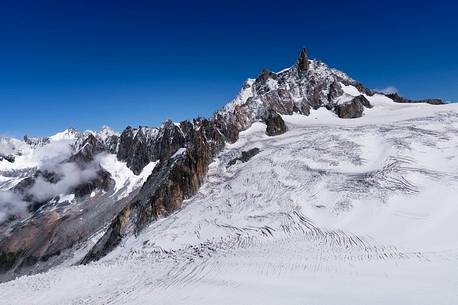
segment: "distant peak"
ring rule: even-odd
[[[77,138],[80,134],[80,133],[77,129],[73,128],[69,128],[61,132],[59,132],[54,135],[49,137],[50,140],[52,141],[69,140],[73,140]]]
[[[117,135],[117,131],[116,133],[110,126],[104,125],[103,125],[99,131],[100,134],[113,135]]]

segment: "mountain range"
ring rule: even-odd
[[[206,289],[216,289],[229,302],[240,303],[235,288],[246,303],[277,303],[290,290],[291,303],[298,304],[304,292],[315,293],[315,303],[335,303],[339,299],[325,294],[325,282],[337,286],[340,281],[354,282],[363,287],[377,287],[360,283],[372,277],[380,281],[384,272],[394,278],[392,285],[416,292],[415,284],[403,282],[403,276],[414,280],[416,267],[432,278],[442,278],[457,256],[453,217],[457,211],[454,202],[458,189],[456,149],[458,144],[458,105],[445,104],[439,99],[410,100],[393,93],[378,92],[319,61],[310,59],[304,48],[292,66],[276,73],[264,68],[256,78],[246,80],[237,96],[211,117],[179,122],[166,121],[157,127],[127,127],[120,134],[105,126],[99,131],[66,130],[50,137],[0,138],[0,281],[0,293],[10,304],[89,304],[96,303],[142,304],[153,293],[161,303],[188,304],[204,298],[210,304],[221,303],[217,295],[205,293]],[[415,300],[417,304],[437,303],[429,292],[439,287],[432,285],[424,287],[424,298],[407,299],[411,294],[380,297],[380,304]],[[442,288],[441,302],[457,299],[450,290],[458,281],[458,274],[453,274]],[[85,289],[64,296],[55,291],[70,289],[81,284]],[[273,287],[263,298],[258,294],[266,287]],[[175,297],[170,288],[184,287]],[[366,296],[352,303],[361,305],[368,300]],[[48,299],[36,299],[39,293],[48,294]],[[402,275],[398,274],[393,265],[401,265]],[[350,293],[341,289],[335,295]]]

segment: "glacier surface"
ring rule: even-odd
[[[374,108],[366,110],[363,117],[345,121],[325,109],[312,110],[309,116],[283,115],[289,132],[272,138],[265,135],[265,125],[259,122],[242,132],[238,141],[228,145],[211,165],[205,183],[196,195],[184,203],[183,208],[168,217],[156,221],[138,235],[127,238],[112,252],[100,261],[83,266],[60,265],[43,274],[22,277],[0,285],[0,299],[3,304],[281,304],[458,304],[458,203],[458,105],[396,104],[383,95],[367,96]],[[247,162],[226,166],[231,160],[255,146],[261,151]],[[120,176],[130,174],[108,157],[102,163]],[[343,89],[349,95],[357,93],[356,87],[348,86]]]

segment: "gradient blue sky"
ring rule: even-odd
[[[246,78],[256,76],[263,67],[279,70],[292,64],[302,46],[306,46],[312,58],[317,58],[345,72],[372,88],[395,86],[402,95],[411,98],[437,97],[458,101],[458,4],[454,1],[300,1],[154,1],[0,1],[0,134],[17,136],[30,135],[48,135],[69,127],[81,129],[97,129],[105,123],[120,131],[127,125],[157,125],[167,117],[176,121],[201,115],[208,116],[235,96]]]

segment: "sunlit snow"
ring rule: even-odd
[[[58,267],[46,273],[21,278],[0,285],[1,304],[295,304],[458,304],[458,203],[458,105],[396,104],[380,94],[368,98],[375,108],[366,110],[362,118],[348,120],[340,119],[325,109],[314,110],[308,117],[299,115],[283,116],[289,131],[277,137],[265,136],[265,124],[257,123],[240,135],[240,139],[226,148],[211,165],[205,184],[193,198],[185,202],[181,210],[152,224],[138,235],[125,239],[118,248],[100,261],[86,266]],[[105,155],[100,164],[111,173],[117,188],[129,179],[133,184],[144,176],[136,177],[112,155]],[[262,151],[246,163],[239,163],[227,168],[227,163],[243,151],[256,147]],[[344,90],[349,95],[356,94],[351,86]],[[150,172],[155,164],[151,164],[146,171]]]

